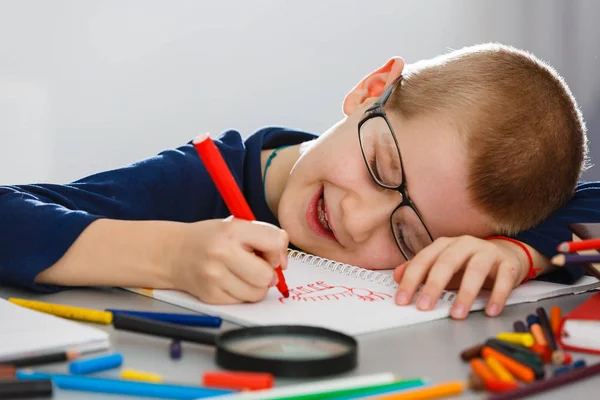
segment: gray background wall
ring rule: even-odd
[[[396,54],[411,62],[467,45],[494,40],[526,49],[551,63],[567,80],[582,107],[589,124],[593,161],[600,158],[600,1],[588,0],[483,1],[477,0],[448,1],[254,0],[250,1],[126,0],[0,0],[0,184],[46,181],[66,182],[97,171],[117,167],[185,142],[200,132],[218,133],[227,128],[236,128],[246,135],[264,125],[286,125],[320,133],[341,117],[341,101],[347,92],[360,78]],[[600,179],[600,167],[594,167],[585,175],[589,179]]]

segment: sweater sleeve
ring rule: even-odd
[[[14,186],[0,186],[0,284],[8,284],[45,292],[58,291],[60,287],[36,284],[34,280],[37,275],[57,262],[86,228],[99,217],[123,220],[162,220],[190,222],[223,216],[215,215],[218,205],[218,194],[210,178],[192,145],[188,144],[177,149],[163,152],[154,157],[120,168],[93,175],[66,185],[45,184]],[[239,158],[241,138],[233,138],[233,147],[218,141],[225,158]]]
[[[579,184],[573,198],[564,206],[558,210],[544,222],[530,230],[519,233],[514,238],[531,246],[547,257],[550,258],[558,253],[557,246],[562,242],[572,240],[572,233],[567,226],[572,223],[600,223],[600,182],[586,182]],[[566,266],[537,279],[569,284],[575,281],[585,274],[585,270],[579,266]]]

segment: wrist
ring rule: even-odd
[[[519,262],[519,274],[518,279],[519,284],[526,282],[528,280],[533,279],[537,276],[537,272],[542,269],[534,267],[534,259],[532,255],[532,249],[527,245],[517,240],[504,236],[496,236],[485,239],[495,242],[496,245],[508,250],[512,252]]]

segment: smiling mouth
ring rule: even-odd
[[[326,229],[333,234],[333,232],[330,226],[329,225],[328,216],[326,211],[324,207],[324,194],[321,194],[321,196],[318,201],[317,205],[319,222],[321,223],[322,227]]]
[[[310,230],[318,236],[338,242],[334,232],[329,222],[330,215],[328,213],[328,208],[324,196],[324,187],[321,187],[311,200],[306,211],[306,219]]]

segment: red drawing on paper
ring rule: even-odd
[[[317,281],[319,282],[308,284],[305,286],[299,286],[290,290],[290,298],[279,297],[279,302],[284,303],[287,301],[299,301],[306,302],[340,300],[346,298],[353,298],[367,302],[380,301],[393,296],[385,293],[375,292],[368,289],[347,287],[348,286],[334,285],[334,286],[327,284],[322,281]]]

